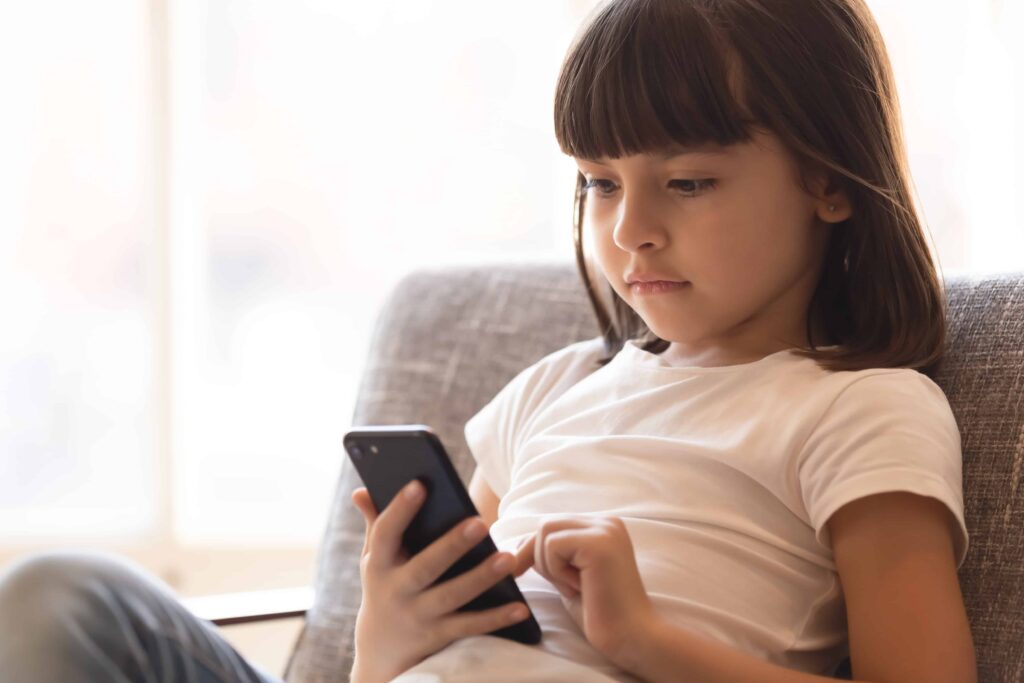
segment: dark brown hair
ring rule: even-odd
[[[735,144],[752,140],[752,128],[772,131],[797,159],[805,191],[807,172],[825,172],[849,197],[853,213],[849,219],[833,225],[821,276],[806,313],[810,349],[793,349],[828,370],[856,370],[875,367],[911,367],[931,376],[943,359],[946,335],[945,294],[913,204],[898,100],[891,67],[878,27],[863,0],[613,0],[598,7],[575,38],[563,62],[556,89],[554,108],[555,135],[564,154],[589,159],[647,153],[672,145]],[[596,315],[607,352],[599,364],[607,364],[629,339],[644,338],[643,350],[659,354],[668,347],[608,285],[611,315],[595,288],[583,252],[584,176],[578,173],[573,218],[577,266]],[[816,320],[837,347],[819,349],[811,335]]]

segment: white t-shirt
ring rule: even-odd
[[[598,336],[560,349],[520,372],[466,424],[464,435],[484,477],[501,500],[498,519],[489,531],[498,549],[512,552],[549,517],[586,514],[620,517],[628,529],[643,583],[657,612],[670,622],[784,667],[829,676],[849,653],[845,605],[825,523],[836,509],[857,498],[888,491],[907,491],[938,499],[950,509],[957,567],[965,560],[969,537],[964,520],[960,432],[943,390],[924,374],[906,367],[830,372],[786,349],[750,363],[719,367],[682,367],[629,341],[606,367],[595,365],[603,341]],[[401,683],[517,680],[631,682],[639,680],[614,666],[588,643],[579,624],[579,598],[565,599],[552,584],[531,568],[516,581],[542,629],[542,643],[530,646],[494,636],[467,637],[430,656],[398,678]]]

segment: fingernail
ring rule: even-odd
[[[497,572],[502,573],[506,572],[512,568],[513,560],[509,555],[503,555],[494,562],[493,567]]]
[[[405,495],[409,501],[417,501],[423,493],[422,488],[418,481],[414,481],[406,486]]]
[[[485,530],[483,523],[479,519],[475,519],[466,525],[464,530],[464,534],[467,539],[473,540],[481,536]]]

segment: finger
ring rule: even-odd
[[[388,503],[376,520],[371,531],[370,546],[378,557],[390,564],[401,558],[402,537],[407,527],[418,511],[426,497],[426,490],[422,482],[413,480],[402,488]],[[410,499],[409,492],[413,492],[417,495]]]
[[[512,564],[512,555],[506,552],[495,552],[472,568],[447,581],[424,591],[417,600],[417,612],[428,620],[433,621],[459,609],[509,575]]]
[[[534,546],[536,534],[532,535],[518,547],[515,553],[515,566],[513,572],[513,576],[517,578],[527,571],[533,565],[535,560],[534,553]]]
[[[366,488],[360,487],[353,491],[351,498],[353,503],[362,513],[368,524],[372,524],[378,515],[376,510]]]
[[[488,634],[524,620],[529,616],[528,608],[524,602],[505,603],[498,607],[477,611],[469,610],[455,613],[442,619],[436,633],[441,642],[436,644],[435,649],[439,650],[454,640],[475,635]]]
[[[518,577],[532,566],[535,566],[538,572],[544,575],[542,544],[544,535],[559,530],[572,528],[577,529],[586,528],[592,523],[587,520],[569,517],[561,517],[544,521],[538,531],[516,550],[517,564],[514,576]]]
[[[351,497],[354,505],[363,515],[366,526],[363,539],[363,546],[361,550],[361,557],[365,556],[369,548],[369,542],[370,534],[376,515],[376,511],[365,487],[361,487],[354,490]]]
[[[536,571],[549,580],[554,580],[547,567],[544,546],[546,537],[550,532],[542,529],[538,534],[534,546],[534,567]]]
[[[566,597],[574,597],[575,593],[580,592],[581,576],[580,569],[573,564],[573,559],[579,548],[587,542],[588,536],[585,531],[581,533],[577,530],[566,530],[549,534],[545,539],[545,550],[544,554],[551,580]],[[570,590],[565,590],[563,586]]]
[[[572,564],[572,558],[580,546],[593,540],[595,525],[594,521],[569,518],[561,518],[545,521],[537,535],[534,547],[534,569],[554,585],[565,598],[575,597],[573,591],[580,591],[581,577],[574,567],[565,567],[566,563]]]
[[[432,586],[441,575],[453,564],[479,543],[488,533],[487,526],[478,515],[461,521],[413,557],[403,568],[405,579],[404,583],[408,588],[410,594],[416,594]]]

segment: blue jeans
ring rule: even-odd
[[[282,683],[278,678],[245,661],[218,632],[215,625],[190,613],[175,597],[171,589],[126,558],[97,552],[68,550],[42,553],[18,560],[0,572],[0,678],[6,683],[133,683]]]

